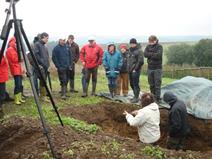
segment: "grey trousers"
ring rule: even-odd
[[[162,75],[162,69],[150,70],[149,68],[147,72],[148,76],[148,82],[150,86],[150,90],[153,95],[154,93],[154,95],[156,99],[156,100],[160,100],[161,91]]]

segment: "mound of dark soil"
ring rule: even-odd
[[[107,102],[100,105],[93,106],[75,107],[69,107],[61,112],[67,116],[71,116],[78,119],[86,121],[89,123],[94,123],[102,127],[104,132],[112,133],[124,137],[134,138],[132,139],[138,140],[137,129],[129,126],[126,122],[125,118],[122,114],[124,110],[131,111],[139,108],[119,103],[115,103]],[[196,151],[212,151],[212,120],[206,121],[189,116],[188,119],[191,126],[191,132],[186,141],[186,149]],[[161,118],[160,126],[161,128],[161,138],[159,142],[160,146],[165,148],[166,144],[167,136],[168,112],[165,108],[160,110]]]

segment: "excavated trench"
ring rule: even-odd
[[[137,107],[119,103],[108,102],[98,105],[91,106],[75,107],[71,107],[61,110],[64,115],[73,117],[82,120],[86,121],[91,124],[96,124],[101,127],[104,132],[109,133],[115,134],[120,136],[134,139],[139,142],[138,139],[137,129],[128,125],[125,118],[122,114],[124,110],[131,111],[138,109]],[[205,121],[200,119],[195,118],[189,115],[189,123],[191,126],[191,132],[186,140],[185,149],[195,151],[200,151],[204,152],[208,151],[212,151],[212,120]],[[165,108],[160,110],[161,120],[160,124],[161,132],[161,137],[159,141],[159,146],[166,148],[167,134],[168,126],[167,128],[168,120],[168,112]]]

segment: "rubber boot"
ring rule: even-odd
[[[74,89],[74,80],[70,80],[70,92],[73,93],[78,93],[78,91]]]
[[[108,83],[108,87],[110,94],[111,97],[114,98],[113,90],[111,85],[109,84]]]
[[[21,103],[25,103],[25,101],[26,100],[22,99],[22,93],[20,91],[19,96],[19,100]]]
[[[95,94],[96,90],[96,82],[92,82],[92,91],[91,96],[96,96],[96,92]]]
[[[15,100],[16,101],[14,101],[16,105],[21,105],[20,99],[19,98],[19,94],[15,94],[14,96]]]
[[[46,91],[45,87],[40,87],[40,97],[42,101],[46,102],[50,102],[50,101],[46,95]]]
[[[136,89],[134,91],[134,97],[131,101],[131,103],[138,103],[139,101],[139,96],[140,90]]]
[[[62,86],[61,91],[61,99],[66,100],[66,93],[67,89],[66,86]]]
[[[81,97],[87,97],[88,87],[88,83],[85,84],[85,90],[84,88],[83,93]]]

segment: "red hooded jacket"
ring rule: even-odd
[[[88,44],[84,46],[83,46],[80,52],[80,59],[82,63],[85,62],[85,67],[88,68],[94,68],[102,64],[103,50],[100,45],[95,44],[92,46]]]
[[[8,64],[5,57],[3,55],[0,65],[0,83],[6,83],[4,82],[8,81],[9,77],[8,76]]]
[[[9,41],[9,48],[7,49],[6,54],[10,68],[11,73],[13,76],[18,75],[22,75],[22,70],[21,65],[18,59],[18,55],[16,47],[16,40],[13,36]]]

